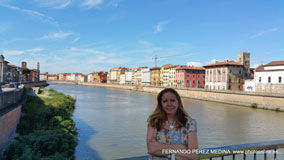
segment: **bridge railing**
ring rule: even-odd
[[[198,150],[199,154],[199,159],[206,159],[210,160],[219,159],[224,160],[225,157],[231,157],[230,159],[234,160],[238,160],[242,159],[245,160],[247,159],[248,155],[253,155],[253,160],[261,159],[268,160],[267,158],[267,154],[273,154],[273,155],[272,159],[276,160],[277,159],[284,159],[284,153],[280,154],[278,152],[279,149],[284,149],[284,140],[277,140],[275,141],[264,142],[256,143],[251,143],[235,145],[227,146],[212,148],[208,148],[200,149]],[[150,156],[142,156],[138,157],[134,157],[121,159],[122,160],[148,160]],[[241,158],[238,156],[242,154]],[[237,154],[238,158],[236,159]]]
[[[248,155],[253,155],[253,160],[257,160],[257,158],[264,157],[260,159],[262,159],[266,160],[267,158],[267,154],[273,154],[273,159],[277,159],[278,152],[276,151],[279,149],[283,149],[284,147],[284,140],[276,140],[278,141],[273,141],[257,143],[253,143],[234,145],[221,147],[211,148],[200,149],[199,159],[207,159],[211,160],[215,158],[219,157],[223,160],[225,156],[231,156],[233,160],[237,159],[236,158],[236,155],[242,155],[242,160],[246,160]],[[283,155],[279,155],[279,156],[283,156],[282,158],[284,159],[284,153]]]

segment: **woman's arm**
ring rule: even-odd
[[[160,143],[156,141],[156,129],[148,125],[147,136],[147,144],[148,154],[150,154],[156,156],[165,156],[169,155],[167,153],[163,153],[163,148],[164,150],[171,149],[186,149],[188,148],[184,145],[180,144],[170,144],[172,145]]]
[[[183,154],[178,154],[176,155],[176,159],[182,159],[197,160],[198,158],[198,147],[197,132],[195,131],[191,132],[190,131],[187,135],[187,141],[188,147],[186,148],[190,151],[190,155],[189,153]]]

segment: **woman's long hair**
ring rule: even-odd
[[[148,125],[152,126],[152,127],[157,129],[158,131],[162,128],[162,124],[166,121],[168,120],[166,112],[163,110],[162,105],[162,97],[165,93],[169,92],[173,93],[176,97],[178,101],[179,106],[178,107],[176,114],[177,117],[176,122],[178,126],[178,129],[186,125],[187,119],[189,116],[189,114],[185,111],[182,103],[181,98],[177,92],[177,91],[171,88],[166,88],[159,93],[157,97],[157,105],[155,109],[148,119]]]

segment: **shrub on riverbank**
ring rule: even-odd
[[[75,107],[74,108],[75,100],[71,96],[67,96],[63,94],[50,89],[51,90],[44,90],[42,94],[48,93],[49,96],[42,96],[38,97],[28,96],[27,100],[22,109],[22,116],[19,123],[17,127],[17,133],[19,134],[11,144],[7,146],[4,152],[3,159],[74,159],[75,148],[77,144],[77,129],[75,128],[75,124],[71,117]]]

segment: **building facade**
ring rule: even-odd
[[[170,64],[165,64],[167,65],[163,65],[160,70],[160,80],[161,86],[168,87],[169,85],[169,76],[170,68],[174,66]]]
[[[156,86],[160,86],[161,85],[160,78],[160,69],[162,68],[158,67],[154,67],[150,69],[151,73],[150,72],[151,80],[151,85]]]
[[[136,68],[132,68],[125,71],[125,84],[134,84],[135,83],[134,80],[135,73],[137,69]]]
[[[248,52],[239,52],[237,56],[238,62],[232,61],[228,61],[228,60],[221,62],[216,62],[215,64],[211,64],[203,66],[206,70],[205,71],[205,87],[206,89],[215,90],[244,90],[245,84],[245,80],[252,79],[253,79],[253,77],[251,73],[250,64],[250,53]]]
[[[205,87],[206,89],[215,90],[243,90],[245,69],[243,65],[237,62],[231,61],[226,61],[222,62],[217,62],[214,64],[203,66],[206,69],[205,74]]]
[[[176,69],[176,83],[177,87],[184,88],[204,88],[205,84],[205,68],[197,67],[179,67],[177,68]]]
[[[150,85],[151,83],[151,73],[150,68],[143,68],[142,70],[141,68],[142,78],[142,85]]]
[[[109,77],[109,80],[107,80],[111,83],[120,83],[120,74],[123,74],[121,73],[125,74],[125,72],[127,69],[128,68],[120,67],[115,67],[111,69],[110,68],[109,75],[110,73]]]
[[[6,58],[2,55],[0,55],[0,82],[3,83],[7,81],[6,78],[7,77],[8,65],[9,62],[4,59]]]
[[[44,81],[45,79],[45,81],[48,80],[48,72],[44,72],[46,73],[41,73],[40,76],[40,81]]]
[[[273,61],[265,65],[263,65],[258,67],[255,72],[255,76],[256,92],[276,93],[284,93],[284,81],[283,83],[284,75],[284,61]]]

